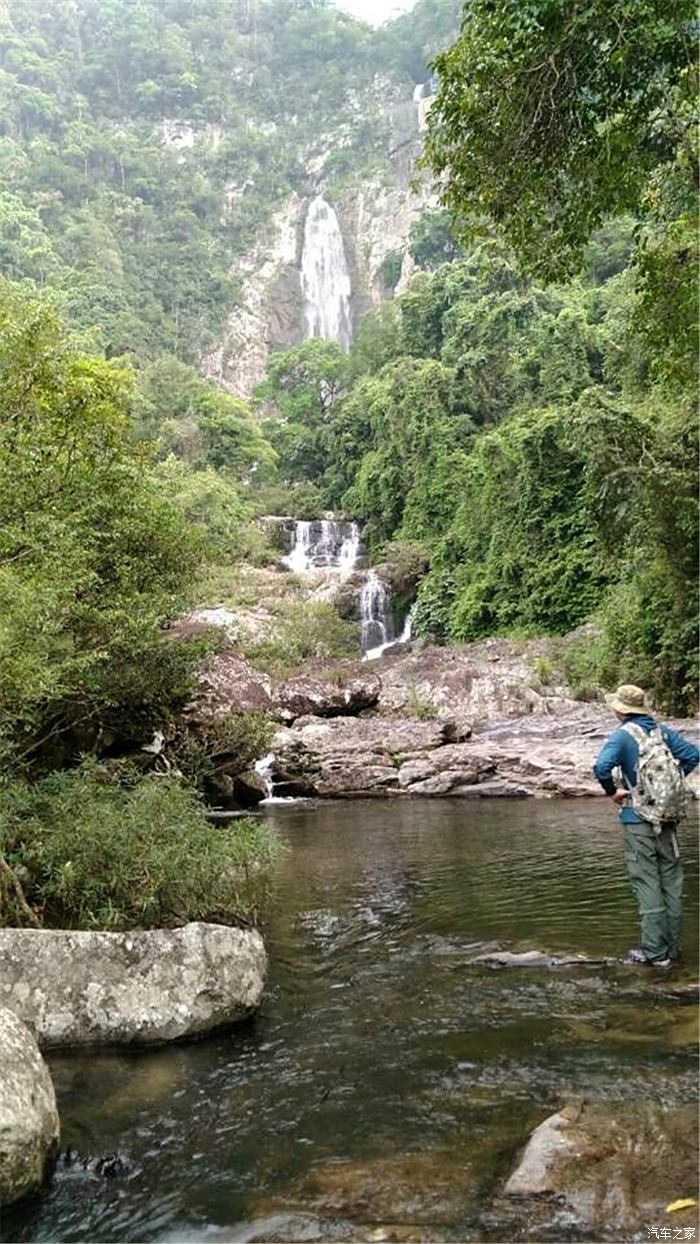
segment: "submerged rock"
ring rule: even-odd
[[[573,1151],[575,1142],[570,1134],[572,1119],[571,1113],[563,1110],[545,1119],[532,1133],[519,1163],[505,1185],[504,1195],[514,1197],[552,1195],[557,1191],[556,1171],[559,1160]]]
[[[0,1203],[9,1204],[40,1186],[58,1143],[59,1123],[55,1093],[48,1070],[29,1028],[9,1009],[0,1006]]]
[[[86,1154],[68,1148],[57,1156],[54,1173],[69,1172],[73,1174],[84,1174],[97,1179],[112,1179],[128,1175],[132,1169],[130,1161],[117,1152],[97,1156]]]
[[[473,963],[480,964],[495,968],[545,968],[598,967],[605,965],[606,960],[594,960],[582,955],[560,956],[541,951],[535,950],[520,952],[512,952],[504,950],[490,952],[478,955],[469,961]]]
[[[197,922],[180,928],[132,931],[121,933],[11,929],[0,929],[0,952],[4,966],[0,1000],[31,1028],[40,1044],[46,1047],[93,1044],[152,1043],[199,1034],[246,1017],[259,1006],[266,973],[266,952],[259,932]]]
[[[504,1187],[504,1198],[532,1198],[531,1226],[546,1222],[546,1208],[537,1209],[538,1202],[556,1199],[560,1212],[567,1212],[577,1224],[580,1238],[603,1239],[646,1239],[647,1226],[653,1223],[668,1230],[671,1222],[675,1227],[695,1221],[692,1208],[683,1215],[667,1215],[666,1206],[677,1195],[688,1195],[696,1187],[698,1155],[697,1118],[695,1104],[667,1109],[655,1103],[602,1102],[572,1105],[547,1118],[531,1134],[520,1161]]]

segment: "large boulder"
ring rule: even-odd
[[[290,783],[302,784],[307,792],[326,797],[385,795],[400,793],[399,771],[404,760],[413,755],[440,747],[445,738],[441,723],[401,719],[338,717],[327,719],[309,717],[299,719],[292,728],[279,731],[273,740],[275,790],[279,780],[288,788]]]
[[[31,1032],[12,1010],[0,1006],[0,1204],[9,1204],[40,1186],[58,1143],[59,1121],[54,1090],[48,1070]]]
[[[266,676],[253,669],[236,649],[230,648],[207,659],[199,672],[196,693],[185,714],[189,724],[196,726],[207,726],[223,720],[233,713],[256,711],[268,712],[272,711],[271,682]]]
[[[158,929],[118,933],[14,929],[0,929],[0,954],[4,968],[0,990],[0,1001],[29,1026],[43,1047],[58,1046],[161,1042],[203,1033],[246,1017],[259,1006],[266,973],[266,952],[259,932],[197,922],[175,929]]]
[[[377,674],[368,669],[357,668],[347,672],[341,670],[335,681],[327,675],[302,674],[288,679],[277,688],[274,697],[275,706],[278,716],[284,721],[291,721],[302,716],[314,715],[318,717],[351,716],[376,705],[381,691],[381,680]]]

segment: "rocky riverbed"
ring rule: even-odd
[[[232,712],[267,711],[281,724],[272,742],[272,758],[267,768],[276,795],[346,798],[362,796],[401,797],[585,797],[602,793],[592,774],[593,759],[615,722],[603,701],[578,702],[550,660],[551,644],[545,640],[517,644],[497,638],[461,647],[403,646],[372,662],[339,662],[311,665],[278,682],[258,672],[232,647],[211,658],[202,672],[198,694],[188,713],[192,722],[212,722]],[[687,733],[697,733],[693,722],[673,722]]]

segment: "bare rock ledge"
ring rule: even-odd
[[[58,1144],[59,1122],[54,1089],[49,1073],[32,1034],[11,1010],[0,1006],[0,1203],[7,1205],[39,1187]]]
[[[0,987],[0,1001],[29,1027],[42,1047],[102,1044],[144,1044],[162,1042],[203,1033],[245,1018],[260,1005],[268,958],[259,932],[197,922],[180,928],[131,931],[122,933],[12,929],[0,929],[0,961],[3,965]]]

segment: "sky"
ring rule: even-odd
[[[335,0],[337,6],[350,13],[355,17],[370,23],[375,26],[412,8],[415,0]]]

